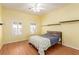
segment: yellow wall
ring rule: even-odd
[[[42,21],[42,25],[44,25],[58,23],[61,21],[65,21],[74,20],[79,20],[79,4],[70,4],[66,5],[49,13],[46,15],[45,14]],[[73,23],[63,23],[60,25],[45,27],[47,26],[42,26],[42,33],[44,33],[48,30],[53,30],[51,31],[56,30],[54,31],[58,30],[56,31],[62,31],[63,37],[62,35],[63,39],[63,44],[76,49],[79,49],[79,22],[75,22]]]
[[[2,42],[3,44],[8,43],[14,42],[18,41],[27,40],[29,35],[30,35],[30,31],[29,26],[32,21],[36,23],[37,25],[37,30],[36,34],[40,34],[40,20],[39,16],[33,15],[28,14],[24,12],[11,9],[3,7],[2,9],[3,11],[2,18],[4,23],[3,28],[3,36],[4,34]],[[12,36],[12,26],[11,25],[13,21],[18,21],[16,22],[21,21],[22,22],[23,28],[22,30],[23,34],[19,36],[14,37],[16,36]]]
[[[46,26],[42,26],[42,32],[41,33],[43,34],[47,32],[48,31],[61,31],[60,25],[55,25],[57,26],[48,26],[50,27]]]
[[[66,23],[62,23],[61,25],[61,29],[63,34],[62,39],[63,37],[63,45],[65,45],[79,50],[79,20],[78,22]]]
[[[1,47],[2,43],[1,45],[2,37],[2,25],[0,25],[0,49]],[[2,21],[1,17],[2,15],[2,7],[0,3],[0,24]]]
[[[0,18],[1,18],[2,10],[1,11],[2,7],[0,3]],[[0,20],[1,22],[1,19]]]

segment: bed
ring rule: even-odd
[[[46,54],[45,53],[44,51],[45,51],[50,47],[60,42],[62,43],[62,32],[56,31],[47,31],[47,33],[42,35],[36,35],[30,36],[29,43],[30,43],[37,49],[39,54],[42,55]]]

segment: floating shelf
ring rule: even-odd
[[[56,24],[52,24],[44,25],[42,26],[51,26],[56,25],[60,25],[60,23]]]
[[[72,20],[70,21],[62,21],[56,24],[52,24],[44,25],[42,26],[50,26],[61,25],[61,23],[67,23],[74,22],[78,22],[79,20]]]
[[[74,22],[78,22],[79,20],[71,20],[69,21],[62,21],[59,23],[65,23]]]

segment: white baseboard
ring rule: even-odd
[[[79,48],[74,47],[66,44],[61,44],[63,45],[74,49],[79,50]]]

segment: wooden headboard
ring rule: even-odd
[[[62,32],[60,31],[47,31],[47,33],[58,34],[60,36],[61,42],[62,44]]]

